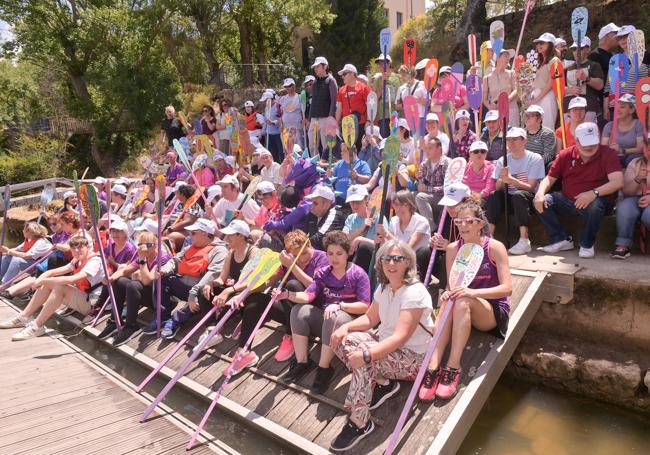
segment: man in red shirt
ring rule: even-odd
[[[357,80],[357,70],[355,66],[351,64],[346,64],[342,70],[337,73],[342,77],[344,84],[338,91],[337,102],[336,120],[339,125],[341,124],[341,119],[346,116],[352,114],[356,116],[358,121],[358,128],[356,134],[356,146],[357,150],[361,150],[361,144],[362,132],[365,131],[365,125],[367,118],[367,106],[366,102],[370,89],[367,85]]]
[[[620,163],[615,152],[607,146],[599,145],[599,133],[597,125],[590,122],[579,124],[575,131],[576,144],[560,152],[546,176],[540,184],[534,199],[534,205],[552,243],[542,248],[544,252],[553,253],[574,248],[573,240],[559,221],[558,216],[583,216],[584,226],[581,236],[579,254],[580,258],[593,258],[595,240],[603,218],[613,202],[609,195],[615,195],[623,186],[623,175]],[[558,179],[562,179],[562,191],[546,194]]]

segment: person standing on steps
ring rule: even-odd
[[[342,77],[344,84],[338,91],[336,116],[337,124],[341,125],[341,119],[349,115],[354,115],[357,121],[356,136],[355,144],[357,151],[361,149],[361,141],[367,119],[367,98],[371,90],[366,83],[360,82],[357,77],[358,73],[356,67],[351,64],[346,64],[338,74]]]
[[[318,121],[319,143],[321,148],[325,147],[326,141],[324,123],[327,118],[334,118],[336,113],[338,88],[337,82],[330,72],[328,62],[326,58],[321,56],[316,58],[312,66],[315,76],[315,80],[312,87],[312,94],[309,115],[309,130],[308,132],[309,144],[314,144],[314,137],[315,121]],[[312,151],[310,147],[310,154],[313,156],[320,154],[319,149]]]
[[[400,84],[399,77],[393,72],[392,59],[389,55],[380,54],[375,61],[379,72],[374,75],[374,91],[377,95],[377,112],[376,119],[378,120],[379,134],[382,137],[388,137],[390,133],[390,111],[391,95],[394,97]],[[386,101],[385,116],[383,105],[384,101],[383,94],[383,81],[386,80]],[[384,73],[384,62],[386,65],[386,70]]]
[[[304,149],[305,145],[302,126],[303,120],[302,112],[300,102],[300,96],[296,90],[296,84],[293,78],[286,78],[283,82],[283,86],[287,93],[279,99],[278,103],[280,108],[281,115],[280,124],[280,130],[295,128],[296,139],[297,143]],[[275,161],[281,162],[278,156]]]
[[[599,41],[598,48],[588,54],[588,59],[597,63],[600,67],[604,78],[608,73],[610,60],[613,55],[613,52],[618,46],[616,35],[620,28],[615,23],[609,23],[600,29],[598,36]],[[600,108],[601,115],[597,119],[597,124],[601,130],[609,119],[609,111],[605,112]],[[604,86],[598,93],[598,102],[603,106],[604,90]]]

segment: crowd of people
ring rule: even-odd
[[[600,30],[598,47],[592,51],[588,36],[571,47],[574,60],[566,60],[566,42],[547,32],[534,41],[539,63],[531,94],[520,99],[510,50],[490,52],[487,67],[472,66],[467,74],[482,76],[483,96],[479,117],[471,110],[463,83],[455,84],[451,98],[443,89],[444,80],[457,77],[448,66],[439,67],[438,85],[428,92],[421,78],[427,59],[410,69],[402,64],[394,75],[390,55],[377,57],[378,73],[366,76],[348,63],[338,73],[344,83],[339,87],[325,57],[317,57],[299,92],[294,78],[284,79],[282,95],[268,88],[257,103],[247,100],[239,112],[227,98],[203,107],[199,123],[191,124],[168,105],[161,130],[162,151],[151,157],[165,167],[167,195],[161,217],[156,210],[156,175],[146,168],[143,179],[97,177],[93,182],[100,201],[99,238],[75,191],[66,192],[61,210],[47,218],[47,227],[31,221],[23,229],[24,241],[15,248],[1,247],[0,296],[29,300],[19,315],[0,324],[3,329],[19,329],[12,340],[24,340],[45,334],[45,323],[55,313],[78,312],[88,324],[110,311],[100,337],[118,347],[141,334],[173,339],[182,327],[215,307],[234,306],[241,320],[238,349],[242,350],[269,302],[274,301],[268,316],[285,331],[275,355],[276,362],[290,362],[282,380],[294,383],[316,368],[312,391],[322,394],[330,387],[336,357],[353,372],[346,403],[351,417],[330,447],[338,452],[350,448],[375,428],[369,414],[398,392],[401,380],[414,380],[435,329],[444,330],[418,394],[421,400],[451,399],[457,392],[462,371],[461,358],[472,328],[504,338],[507,332],[512,288],[507,256],[530,253],[529,227],[535,216],[541,221],[550,242],[541,249],[549,254],[575,248],[562,217],[581,216],[584,224],[579,241],[579,257],[592,259],[601,221],[616,207],[618,234],[612,257],[622,259],[629,257],[638,221],[650,227],[647,128],[635,115],[634,84],[626,84],[622,95],[610,94],[605,79],[612,52],[619,46],[624,52],[633,27],[608,24]],[[452,288],[447,278],[457,253],[464,243],[480,244],[485,254],[475,280],[468,287]],[[245,265],[268,249],[279,253],[281,266],[265,286],[247,290]],[[562,132],[559,106],[551,88],[550,64],[562,58],[566,72],[565,120]],[[493,237],[507,209],[519,239],[508,248]],[[399,142],[398,164],[387,176],[382,165],[386,142],[392,131]],[[155,318],[140,326],[141,308],[154,308],[157,281],[160,285],[161,327]],[[467,159],[462,182],[444,182],[452,158]],[[353,144],[346,144],[339,133],[342,118],[352,115],[358,126]],[[223,373],[236,374],[260,360],[251,349]],[[417,97],[419,122],[414,126],[405,119],[403,100],[408,96]],[[509,126],[503,130],[496,100],[502,91],[508,93]],[[437,327],[433,309],[454,304],[449,325]],[[316,336],[322,346],[317,362],[311,359],[309,346]],[[648,76],[648,54],[638,66],[637,78]],[[376,114],[368,111],[367,99],[373,91],[378,99]],[[617,134],[613,134],[613,106],[617,104]],[[290,268],[290,276],[282,289],[276,285]],[[214,347],[224,339],[218,334],[205,347]],[[389,190],[387,200],[382,200],[384,182]],[[449,355],[443,366],[443,354],[449,344]],[[432,260],[432,277],[425,276]]]

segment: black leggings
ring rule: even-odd
[[[126,315],[125,325],[133,327],[137,327],[137,317],[139,310],[142,306],[154,308],[152,289],[154,288],[150,285],[145,286],[139,281],[124,277],[122,277],[113,282],[113,288],[118,314],[122,313],[125,302],[127,310]],[[170,309],[162,307],[162,320],[167,320],[170,316]]]

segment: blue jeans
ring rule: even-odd
[[[621,245],[627,247],[632,246],[635,226],[639,218],[650,229],[650,206],[642,209],[638,206],[639,196],[625,197],[617,206],[616,215],[617,232],[616,245]]]
[[[6,283],[16,276],[30,265],[34,263],[34,260],[30,259],[29,260],[20,258],[13,256],[3,255],[2,259],[0,263],[0,279],[2,284]]]
[[[562,216],[581,216],[584,220],[584,224],[580,239],[580,246],[584,248],[591,248],[595,243],[597,234],[607,210],[611,207],[611,201],[606,197],[599,197],[595,200],[585,209],[577,209],[574,202],[561,192],[554,192],[545,195],[547,206],[539,216],[540,219],[550,240],[551,244],[559,242],[570,238],[570,236],[557,217]]]

